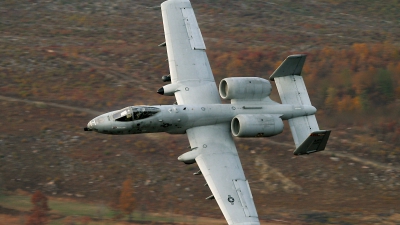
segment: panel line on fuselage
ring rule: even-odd
[[[100,133],[113,134],[127,134],[148,133],[165,132],[174,134],[185,133],[187,129],[194,127],[230,122],[236,116],[240,114],[264,114],[277,115],[284,120],[301,116],[312,115],[316,112],[315,108],[311,106],[297,106],[285,104],[263,105],[256,105],[240,104],[236,105],[226,104],[207,104],[205,105],[171,105],[149,106],[135,106],[127,107],[121,110],[107,113],[95,118],[89,125],[96,131]],[[113,120],[105,119],[106,117],[113,118]]]

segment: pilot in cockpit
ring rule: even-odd
[[[121,110],[114,114],[113,113],[113,118],[117,121],[124,122],[138,120],[144,119],[154,115],[159,112],[160,112],[160,109],[155,107],[128,107],[126,108]]]

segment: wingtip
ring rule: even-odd
[[[290,55],[286,58],[294,58],[305,57],[308,55],[304,54],[292,54],[294,55]]]

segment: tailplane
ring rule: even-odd
[[[270,78],[271,81],[275,81],[281,100],[283,104],[300,105],[311,105],[310,99],[304,83],[303,77],[300,76],[306,57],[303,53],[298,55],[289,55],[274,72]],[[310,115],[308,116],[297,117],[288,120],[293,138],[296,146],[295,155],[308,154],[324,150],[331,131],[320,131],[315,115]]]

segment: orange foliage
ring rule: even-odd
[[[26,225],[42,225],[47,224],[48,220],[47,212],[50,211],[50,210],[47,203],[47,197],[41,192],[37,190],[31,197],[31,201],[33,205],[33,209],[30,211],[32,212],[28,219],[26,223]]]
[[[131,178],[129,177],[123,182],[122,189],[119,201],[119,207],[125,214],[129,215],[131,221],[131,215],[136,205],[136,199],[135,201],[132,185],[133,187],[133,182]]]
[[[337,111],[341,112],[348,111],[357,111],[362,109],[362,106],[361,101],[359,97],[355,97],[353,98],[350,96],[346,95],[336,103],[337,105]]]
[[[387,42],[374,44],[364,43],[354,43],[350,48],[338,49],[330,47],[326,47],[312,51],[307,53],[308,57],[303,69],[303,74],[311,98],[319,98],[318,101],[311,100],[320,104],[315,106],[328,112],[334,112],[368,110],[368,106],[381,106],[390,104],[400,97],[400,48]],[[257,76],[266,78],[280,65],[282,61],[289,53],[281,53],[280,56],[273,52],[270,52],[266,49],[252,49],[251,48],[238,52],[222,52],[218,54],[214,52],[210,54],[210,59],[215,77],[250,76]],[[320,93],[326,93],[325,97]]]

